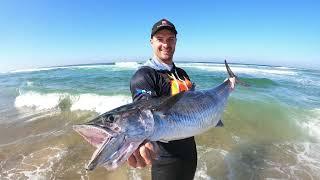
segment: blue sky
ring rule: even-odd
[[[212,61],[222,61],[225,57],[231,62],[251,63],[303,67],[320,68],[320,1],[286,1],[276,0],[254,1],[159,1],[126,1],[116,0],[112,1],[50,0],[2,0],[0,4],[0,72],[16,69],[67,64],[96,63],[115,61],[143,61],[152,55],[151,48],[149,44],[150,33],[152,25],[161,18],[166,18],[174,23],[178,31],[178,39],[175,60]]]

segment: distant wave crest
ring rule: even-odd
[[[258,75],[256,74],[261,74],[265,75],[266,74],[285,75],[295,75],[297,74],[294,69],[290,68],[282,67],[264,67],[256,65],[257,66],[249,65],[241,65],[231,64],[231,69],[236,73],[253,74]],[[210,71],[219,72],[221,71],[226,72],[226,68],[223,64],[205,63],[177,63],[178,66],[185,67],[196,68],[202,70]]]
[[[19,73],[25,73],[43,71],[47,71],[61,69],[95,69],[114,68],[119,68],[124,69],[122,68],[136,69],[141,65],[137,62],[131,61],[133,62],[120,62],[108,63],[88,64],[70,65],[62,66],[44,67],[36,68],[24,69],[14,70],[7,72],[0,72],[1,73],[8,73],[12,74]]]
[[[141,65],[139,63],[135,62],[116,62],[115,65],[116,67],[129,68],[137,68]]]

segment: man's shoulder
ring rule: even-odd
[[[157,71],[154,69],[150,67],[146,66],[141,66],[133,75],[131,79],[131,83],[134,82],[136,82],[155,81],[155,79],[157,79],[159,75],[157,75]]]
[[[138,75],[143,75],[141,76],[148,75],[155,73],[155,69],[152,68],[147,66],[143,66],[139,67],[139,69],[135,72],[135,76]]]
[[[159,78],[155,69],[145,66],[143,66],[139,68],[132,77],[130,81],[130,88],[134,101],[138,100],[139,99],[144,98],[150,95],[151,96],[157,96],[157,83]]]

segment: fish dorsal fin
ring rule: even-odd
[[[161,98],[161,101],[159,105],[152,110],[156,111],[159,111],[163,113],[164,114],[170,110],[176,103],[177,102],[180,100],[183,95],[184,95],[185,91],[183,91],[179,93],[169,97]]]
[[[242,81],[233,73],[228,64],[226,60],[224,62],[228,73],[230,78],[235,77],[235,79],[236,83],[246,87],[249,87],[250,85]]]
[[[229,75],[229,77],[236,77],[236,76],[232,71],[229,66],[226,60],[224,62],[228,73]]]

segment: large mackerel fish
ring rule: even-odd
[[[98,166],[102,166],[109,170],[113,170],[122,165],[139,146],[143,141],[158,141],[167,142],[173,140],[181,139],[197,135],[202,133],[217,125],[222,115],[228,99],[229,95],[232,90],[230,81],[229,79],[213,89],[182,92],[170,97],[160,98],[154,98],[147,100],[141,100],[125,105],[119,107],[100,115],[87,123],[73,126],[73,129],[79,133],[84,139],[97,148],[86,168],[88,170],[93,170]],[[235,77],[236,82],[240,82],[231,70],[225,60],[225,66],[230,77]]]

